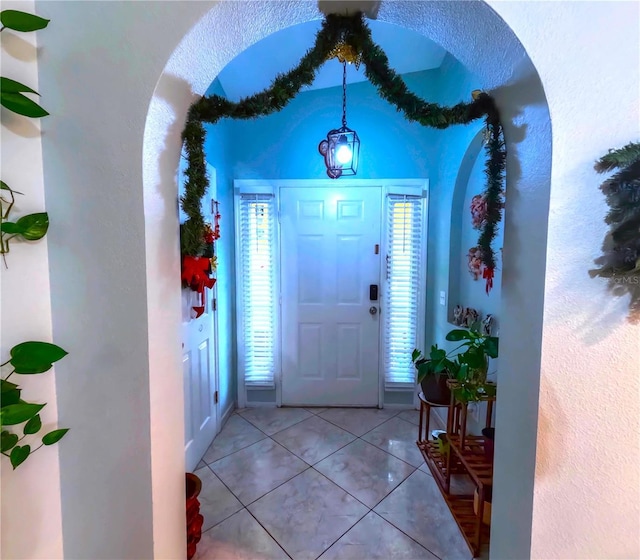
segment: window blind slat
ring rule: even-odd
[[[423,245],[423,200],[421,196],[401,195],[389,195],[387,209],[387,275],[385,305],[385,330],[384,343],[385,385],[386,389],[411,388],[415,386],[415,372],[411,357],[412,350],[417,346],[417,334],[421,260]]]
[[[274,386],[275,370],[276,295],[275,268],[275,230],[276,212],[275,201],[273,195],[253,194],[243,194],[240,199],[240,244],[242,277],[241,282],[243,309],[244,377],[246,386],[261,387]]]

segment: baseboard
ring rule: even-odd
[[[419,410],[419,407],[417,407],[412,404],[400,404],[397,403],[393,404],[384,404],[382,409],[399,410]]]
[[[221,431],[226,423],[233,413],[235,409],[235,403],[232,402],[227,408],[222,415],[220,425],[220,431]]]

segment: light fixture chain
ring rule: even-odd
[[[346,61],[343,64],[343,109],[342,124],[343,128],[347,126],[346,119],[346,68],[347,66]]]

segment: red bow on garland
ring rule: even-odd
[[[200,317],[204,312],[204,292],[205,288],[213,288],[216,282],[216,278],[210,278],[211,268],[211,264],[210,259],[203,257],[183,256],[182,273],[181,278],[183,283],[187,284],[191,289],[199,294],[201,305],[192,307],[196,314],[196,318]]]
[[[486,280],[486,287],[485,289],[487,296],[493,287],[494,269],[492,268],[485,267],[483,271],[483,276]]]

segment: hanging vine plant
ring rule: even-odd
[[[601,267],[590,271],[590,275],[607,278],[614,293],[621,294],[629,293],[631,297],[630,304],[630,318],[635,322],[640,321],[640,143],[630,143],[622,148],[610,151],[595,163],[595,169],[599,174],[618,170],[601,184],[600,189],[605,195],[610,209],[604,221],[611,227],[603,243],[603,255],[595,261]]]
[[[487,159],[485,169],[487,180],[483,195],[487,205],[486,218],[481,226],[478,243],[481,255],[488,292],[492,286],[496,260],[492,246],[502,214],[504,199],[504,178],[506,155],[503,130],[494,100],[487,93],[475,92],[471,102],[445,107],[425,101],[409,91],[401,76],[389,67],[389,61],[382,48],[373,42],[370,31],[362,13],[347,16],[335,14],[327,15],[317,35],[314,46],[307,51],[297,66],[287,73],[278,75],[268,89],[235,103],[217,95],[203,97],[190,107],[183,135],[188,163],[186,174],[185,194],[180,199],[181,205],[188,218],[181,228],[181,252],[183,256],[198,256],[203,254],[206,245],[204,237],[207,224],[202,214],[200,202],[208,187],[204,149],[205,131],[203,123],[215,123],[222,118],[248,119],[271,114],[284,108],[304,86],[312,84],[318,70],[326,60],[335,56],[337,52],[350,50],[358,55],[365,67],[365,75],[377,89],[380,96],[397,107],[407,120],[417,122],[424,126],[440,129],[459,124],[466,124],[484,117],[486,124],[486,147]]]

